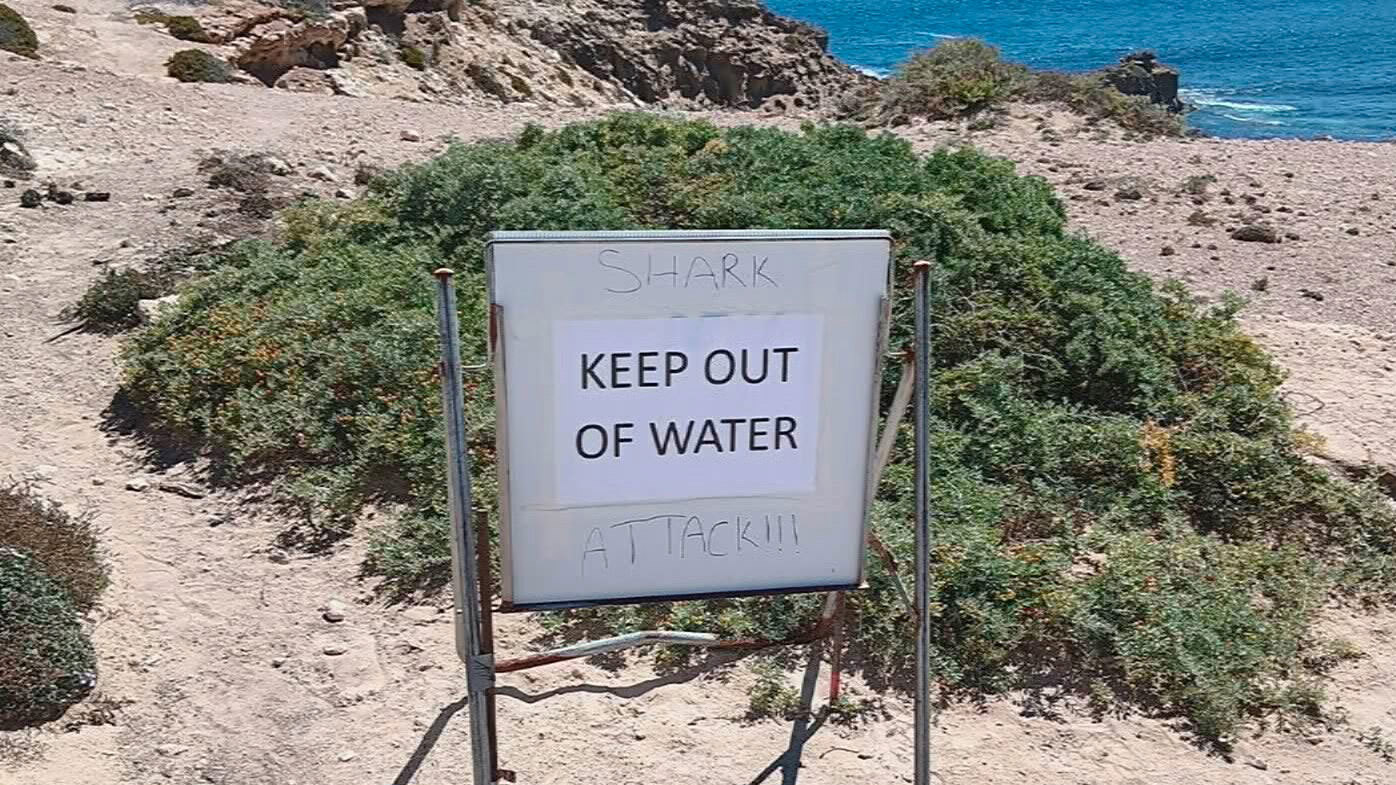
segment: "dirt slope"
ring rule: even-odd
[[[27,785],[188,783],[357,785],[373,782],[457,783],[468,780],[467,722],[458,710],[464,682],[445,615],[377,604],[358,573],[362,552],[356,540],[320,557],[276,547],[284,522],[220,494],[192,500],[157,489],[126,490],[131,479],[197,478],[197,468],[177,463],[160,474],[136,444],[103,428],[116,383],[115,339],[67,330],[59,315],[108,264],[123,265],[217,228],[205,212],[222,204],[194,172],[199,155],[213,148],[267,150],[293,164],[295,186],[328,193],[347,183],[358,160],[389,164],[429,156],[449,134],[473,139],[514,132],[528,119],[554,125],[582,115],[523,105],[461,109],[384,100],[296,94],[257,86],[178,86],[151,73],[134,44],[63,48],[71,63],[0,60],[0,109],[27,131],[43,177],[113,193],[112,202],[22,211],[16,190],[0,190],[0,475],[33,475],[47,494],[71,507],[93,509],[105,527],[115,579],[94,619],[103,696],[124,703],[107,723],[0,735],[0,782]],[[1064,187],[1076,226],[1123,250],[1141,270],[1181,276],[1203,292],[1233,287],[1257,296],[1250,322],[1293,372],[1295,396],[1323,403],[1308,419],[1344,450],[1393,456],[1393,283],[1396,272],[1396,146],[1221,142],[1134,144],[1068,136],[1056,146],[1042,140],[1030,118],[975,138],[982,146],[1012,155]],[[1016,699],[948,709],[933,735],[939,781],[961,785],[1044,782],[1102,785],[1158,783],[1375,785],[1396,781],[1396,770],[1355,735],[1374,726],[1396,737],[1396,658],[1389,654],[1396,616],[1334,612],[1330,626],[1373,655],[1339,670],[1331,692],[1351,716],[1348,727],[1306,738],[1272,733],[1243,743],[1229,761],[1198,751],[1166,723],[1136,718],[1090,720],[1059,703],[1060,714],[1028,717]],[[743,721],[750,676],[738,665],[658,677],[642,657],[619,669],[582,662],[504,678],[500,710],[504,763],[526,783],[745,783],[757,781],[791,742],[790,723]],[[909,771],[910,710],[893,696],[883,714],[854,729],[822,726],[803,748],[802,763],[763,780],[838,785],[905,781]],[[1203,168],[1236,191],[1244,178],[1260,179],[1266,205],[1288,205],[1300,240],[1262,247],[1186,223],[1195,205],[1165,190]],[[1149,177],[1160,200],[1118,201],[1084,183],[1124,175]],[[526,617],[502,620],[502,651],[525,651],[541,633]],[[73,33],[46,4],[18,1],[48,41]],[[957,128],[918,125],[903,132],[926,149],[959,138]],[[98,31],[115,8],[104,0],[74,3]],[[345,622],[326,623],[319,609],[334,598],[349,605]],[[102,720],[95,701],[70,712],[70,719]],[[327,166],[340,183],[310,180],[304,172]],[[1272,282],[1264,294],[1248,289],[1263,274]],[[178,186],[195,189],[193,198],[171,198]],[[1325,295],[1321,303],[1298,291],[1316,287]],[[726,114],[720,123],[756,119]]]

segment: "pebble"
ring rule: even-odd
[[[179,756],[190,749],[185,745],[167,744],[161,744],[154,747],[157,754],[168,757]]]
[[[147,480],[138,478],[127,481],[125,485],[125,489],[136,492],[143,492],[149,489],[150,484]]]
[[[306,173],[312,179],[328,182],[336,182],[338,177],[327,167],[321,166],[312,169]]]
[[[342,622],[347,617],[348,609],[345,603],[337,599],[331,599],[326,604],[322,613],[322,618],[326,621],[332,623]]]
[[[403,141],[412,142],[420,142],[422,137],[418,131],[411,129],[405,129],[400,132],[400,137]]]
[[[34,467],[28,474],[28,478],[38,482],[45,482],[52,481],[58,470],[55,466],[45,464],[41,464]]]
[[[102,486],[106,484],[106,480],[102,478],[97,477],[93,477],[91,480],[91,484],[95,486]]]
[[[172,193],[172,198],[183,198],[192,197],[194,194],[194,190],[186,187],[180,187],[175,189]]]
[[[322,651],[325,655],[332,656],[339,656],[347,653],[348,648],[342,644],[335,643],[337,644],[330,644],[323,647]]]
[[[351,200],[355,198],[356,194],[352,189],[344,188],[340,188],[336,190],[335,196],[340,199]]]
[[[353,760],[357,757],[356,753],[349,751],[344,751],[338,754],[338,760],[341,762],[349,762]]]
[[[203,498],[207,495],[206,491],[199,487],[190,483],[181,482],[173,480],[162,480],[158,486],[159,490],[188,498],[195,499]]]

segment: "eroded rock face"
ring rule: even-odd
[[[1152,52],[1143,51],[1124,56],[1119,65],[1105,70],[1105,79],[1123,94],[1148,97],[1152,103],[1164,105],[1171,111],[1182,112],[1185,107],[1178,94],[1179,86],[1179,71],[1161,63]]]
[[[817,109],[873,81],[829,55],[827,35],[817,28],[773,14],[757,0],[495,0],[485,3],[457,0],[338,0],[328,18],[303,18],[263,4],[224,4],[201,15],[205,30],[230,50],[228,60],[269,86],[305,91],[384,95],[420,100],[449,99],[518,101],[579,106],[650,103],[683,108],[711,106]]]
[[[533,39],[560,53],[566,61],[648,103],[678,103],[754,108],[770,102],[799,107],[817,107],[869,80],[828,54],[828,34],[811,26],[772,13],[755,0],[598,0],[588,6],[555,2],[534,4],[510,21],[527,30]]]

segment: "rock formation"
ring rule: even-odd
[[[1179,84],[1179,71],[1160,62],[1152,51],[1140,51],[1124,56],[1118,65],[1105,69],[1105,79],[1123,94],[1148,97],[1152,103],[1165,105],[1170,111],[1181,112],[1185,107],[1178,94]]]
[[[418,100],[489,99],[584,106],[618,103],[645,103],[687,108],[711,106],[784,109],[814,109],[832,104],[836,97],[871,81],[829,54],[827,34],[817,28],[770,13],[759,0],[340,0],[323,16],[309,16],[258,3],[226,4],[201,11],[200,23],[230,62],[268,86],[298,91],[388,95]]]

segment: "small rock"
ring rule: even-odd
[[[353,760],[357,757],[356,753],[346,750],[338,754],[338,760],[341,762],[349,762]]]
[[[155,751],[161,756],[172,757],[180,755],[188,751],[188,747],[184,745],[170,744],[160,744],[155,747]]]
[[[1257,223],[1255,224],[1247,224],[1239,227],[1231,233],[1232,239],[1244,242],[1280,243],[1280,236],[1274,227],[1265,224]]]
[[[193,484],[174,480],[163,480],[158,485],[159,490],[188,498],[195,499],[203,498],[208,494],[205,490]]]
[[[175,189],[172,193],[172,198],[186,198],[191,197],[195,194],[194,190],[186,187],[180,187]]]
[[[95,486],[102,486],[106,484],[106,480],[102,478],[98,477],[92,477],[91,480],[91,484]]]
[[[1360,229],[1357,227],[1350,227],[1345,231],[1349,235],[1356,236],[1360,235]]]
[[[346,188],[340,188],[336,190],[335,196],[340,199],[351,200],[355,198],[356,194],[352,189]]]
[[[290,560],[288,555],[284,551],[276,550],[271,552],[268,556],[269,561],[278,564],[287,564]]]
[[[137,492],[143,492],[149,489],[150,483],[146,480],[142,478],[136,478],[131,480],[130,480],[125,484],[125,488],[130,491]]]
[[[294,169],[286,162],[282,159],[268,156],[262,160],[268,172],[277,176],[288,176],[293,173]]]
[[[348,610],[347,606],[341,601],[337,599],[331,599],[326,604],[322,613],[322,618],[326,621],[332,623],[336,623],[344,621],[347,616]]]
[[[400,132],[400,137],[403,141],[412,142],[421,142],[421,137],[420,133],[412,129],[405,129]]]
[[[84,195],[84,201],[93,203],[100,202],[109,202],[111,198],[111,192],[86,192]]]
[[[138,315],[142,324],[148,324],[157,320],[163,311],[179,303],[180,295],[173,294],[160,298],[139,300],[137,304]]]
[[[1107,189],[1107,184],[1105,180],[1099,179],[1094,179],[1086,182],[1083,186],[1084,189],[1090,191],[1101,191]]]
[[[1170,245],[1166,245],[1161,248],[1160,252],[1160,256],[1172,256],[1176,254],[1176,249]]]
[[[39,207],[42,201],[42,196],[38,191],[31,189],[27,189],[21,195],[20,203],[23,208],[35,208]]]
[[[430,606],[411,606],[403,611],[403,615],[408,619],[419,624],[426,624],[436,622],[440,615],[440,609]]]
[[[1114,195],[1115,201],[1138,201],[1144,199],[1144,194],[1142,189],[1135,185],[1131,185],[1118,189]]]
[[[1291,231],[1285,233],[1286,239],[1293,241],[1298,241],[1302,239],[1301,235],[1296,232]]]
[[[1259,292],[1268,291],[1269,281],[1268,277],[1261,277],[1252,282],[1251,286],[1252,290]]]
[[[333,643],[324,646],[322,649],[323,654],[330,656],[340,656],[347,653],[348,649],[345,645],[337,643]]]
[[[36,466],[26,475],[28,478],[38,482],[48,482],[53,480],[58,470],[55,466],[44,464]]]
[[[307,176],[313,179],[332,183],[337,181],[337,177],[328,167],[320,166],[312,169],[307,172]]]
[[[49,198],[56,203],[60,205],[71,205],[75,200],[74,194],[69,191],[63,190],[51,190],[49,194]]]
[[[1320,302],[1324,301],[1325,297],[1322,293],[1313,290],[1305,289],[1301,289],[1300,292],[1301,296]]]
[[[61,13],[72,14],[76,14],[77,10],[70,6],[62,4],[56,4],[50,7],[54,10]]]
[[[273,668],[280,669],[287,662],[287,658],[283,657],[277,657],[272,659],[270,663]]]

